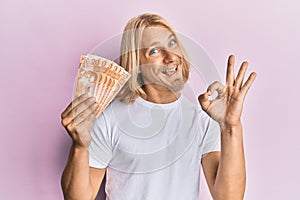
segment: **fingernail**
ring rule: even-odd
[[[94,106],[95,109],[98,109],[99,108],[99,104],[97,103],[95,103]]]

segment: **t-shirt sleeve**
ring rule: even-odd
[[[204,137],[202,138],[201,151],[201,157],[210,152],[219,151],[220,151],[220,128],[218,123],[207,115],[205,116],[206,120],[204,132]]]
[[[91,134],[92,139],[91,143],[89,147],[89,165],[90,167],[101,168],[106,168],[108,165],[112,157],[112,139],[111,134],[108,128],[108,124],[106,122],[104,114],[102,113],[99,117],[94,120],[93,128]]]

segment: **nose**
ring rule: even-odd
[[[178,59],[177,53],[176,55],[174,52],[169,51],[165,51],[164,62],[167,64],[173,63],[178,61],[179,57]]]

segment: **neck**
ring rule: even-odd
[[[144,87],[144,89],[147,95],[147,97],[145,100],[155,103],[160,104],[165,104],[170,103],[175,101],[179,98],[180,94],[180,92],[178,92],[176,93],[160,85],[152,84],[146,84]]]

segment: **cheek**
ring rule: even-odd
[[[146,57],[141,61],[144,61],[140,63],[142,63],[140,66],[140,72],[146,76],[157,76],[160,72],[161,71],[160,69],[163,64],[163,60],[159,56],[155,57],[156,56],[150,57],[151,56],[147,57]]]
[[[147,60],[148,62],[146,63],[151,64],[155,64],[153,65],[158,64],[161,62],[161,59],[153,57],[152,57]]]
[[[160,71],[158,67],[158,65],[152,64],[147,64],[147,66],[142,66],[140,70],[142,75],[144,78],[144,79],[149,81],[152,80],[156,80],[160,75]]]
[[[142,66],[141,66],[140,70],[142,74],[146,75],[150,75],[156,72],[156,68],[155,66],[157,65],[153,64],[147,64]]]

